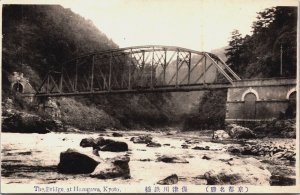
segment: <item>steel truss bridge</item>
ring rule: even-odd
[[[240,79],[221,58],[211,53],[196,51],[184,48],[171,46],[150,45],[148,46],[140,46],[109,50],[81,56],[73,59],[61,65],[60,70],[53,70],[48,73],[37,91],[36,96],[69,96],[95,94],[130,93],[164,92],[187,91],[228,88],[235,81]],[[220,79],[220,74],[224,77]]]

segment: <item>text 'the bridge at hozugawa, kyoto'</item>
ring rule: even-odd
[[[285,112],[290,102],[296,99],[296,78],[279,78],[257,79],[242,80],[225,62],[216,55],[206,52],[201,52],[179,47],[150,45],[117,49],[94,53],[78,57],[62,64],[60,70],[49,71],[35,94],[29,94],[23,93],[24,96],[41,97],[54,97],[84,95],[105,94],[140,93],[175,92],[227,89],[226,122],[232,122],[236,123],[268,121],[278,117],[281,112]]]

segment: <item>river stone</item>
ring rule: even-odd
[[[95,145],[95,140],[91,137],[87,138],[85,138],[81,140],[80,145],[82,147],[94,147]]]
[[[61,153],[60,156],[60,161],[57,168],[59,173],[74,174],[92,173],[95,169],[99,162],[92,158],[87,155],[81,153],[74,149],[69,149],[66,151]]]
[[[253,132],[253,131],[248,128],[244,127],[234,124],[229,124],[227,128],[229,128],[229,133],[230,137],[238,139],[251,139],[256,138],[256,136]]]
[[[178,179],[179,180],[177,175],[175,174],[173,174],[169,176],[164,179],[157,182],[157,184],[164,185],[173,185],[178,183]]]
[[[181,145],[183,149],[188,149],[189,147],[189,145],[183,144]]]
[[[116,141],[109,139],[104,139],[103,137],[99,137],[95,139],[95,143],[94,147],[98,147],[99,148],[106,145],[116,142]]]
[[[109,141],[107,144],[101,147],[100,148],[101,151],[119,152],[121,152],[128,151],[128,147],[127,143],[123,142],[115,141]]]
[[[198,150],[208,150],[211,148],[208,146],[203,147],[201,146],[197,146],[191,149]]]
[[[223,140],[231,138],[230,137],[228,133],[226,131],[222,130],[218,130],[214,132],[213,139],[218,140]]]
[[[99,154],[99,149],[97,148],[93,148],[93,152],[92,150],[93,155],[97,156],[101,156]]]
[[[184,141],[188,144],[197,144],[201,142],[198,140],[193,140],[189,139]]]
[[[162,161],[160,162],[171,163],[189,163],[186,159],[173,156],[170,156],[164,155],[157,158],[157,160],[158,162]]]
[[[205,154],[202,158],[202,159],[209,160],[212,158],[206,155]]]
[[[161,144],[156,142],[151,142],[146,145],[148,147],[161,147]]]
[[[113,135],[111,136],[116,137],[123,137],[123,134],[115,132],[111,134]]]
[[[243,152],[243,148],[238,147],[234,146],[229,146],[227,149],[227,151],[233,154],[241,154]]]
[[[95,178],[104,179],[110,179],[120,177],[126,179],[130,178],[130,173],[129,164],[130,158],[126,156],[117,156],[117,157],[110,159],[107,160],[99,164],[94,171],[90,176]]]
[[[97,155],[97,153],[100,149],[102,151],[119,152],[128,151],[128,147],[127,143],[118,141],[116,141],[109,139],[104,139],[103,137],[99,137],[95,139],[91,137],[87,138],[85,138],[81,140],[80,145],[82,147],[93,147],[93,154]]]
[[[133,137],[129,140],[132,141],[134,143],[138,143],[145,144],[150,143],[152,141],[152,137],[149,135],[141,135],[137,137]]]

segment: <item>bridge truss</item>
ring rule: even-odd
[[[169,92],[176,91],[189,91],[198,90],[227,88],[233,81],[241,79],[229,68],[224,61],[215,55],[207,52],[201,52],[179,47],[150,45],[151,46],[143,46],[115,49],[86,55],[78,57],[67,62],[62,65],[60,70],[53,70],[48,73],[37,91],[36,96],[70,96],[90,94],[123,93]],[[218,79],[222,74],[224,79]]]

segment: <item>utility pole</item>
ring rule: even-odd
[[[280,50],[280,76],[282,76],[282,56],[283,52],[282,45],[281,43]]]

